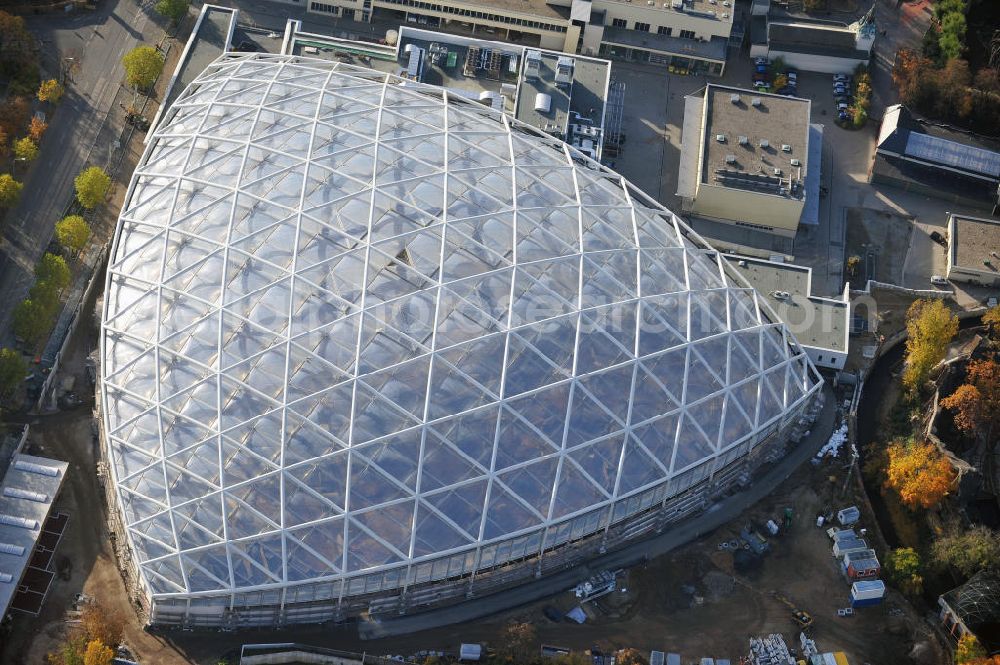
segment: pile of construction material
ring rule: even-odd
[[[779,634],[772,634],[762,637],[750,637],[749,664],[754,665],[796,665],[796,661],[791,654],[783,637]]]

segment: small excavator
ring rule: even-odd
[[[787,597],[776,590],[771,590],[770,596],[788,607],[791,613],[793,622],[805,633],[812,627],[814,621],[812,616],[807,612],[801,609]],[[735,582],[745,587],[749,590],[760,595],[765,595],[763,592],[753,587],[750,583],[737,577],[733,577]]]
[[[792,601],[785,596],[775,591],[776,592],[772,592],[774,598],[788,607],[791,612],[793,621],[803,632],[811,627],[813,623],[813,619],[811,615],[803,610],[799,609]]]

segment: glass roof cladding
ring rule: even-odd
[[[799,347],[751,288],[677,218],[609,170],[531,128],[442,90],[358,67],[291,56],[227,55],[206,69],[179,98],[153,137],[133,179],[111,254],[102,333],[102,389],[108,453],[130,542],[151,593],[187,595],[338,579],[458,552],[564,521],[659,484],[752,436],[801,403],[820,380]]]

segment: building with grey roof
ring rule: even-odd
[[[947,279],[975,285],[996,287],[1000,286],[1000,220],[951,214],[948,221],[949,243],[947,257]]]
[[[33,553],[43,532],[43,527],[64,480],[68,463],[19,453],[15,454],[0,485],[0,618],[7,614],[19,592],[29,592],[44,597],[47,585],[40,591],[26,588],[22,581],[28,575]]]
[[[849,284],[845,285],[841,298],[822,297],[812,294],[812,269],[807,267],[731,254],[725,257],[764,298],[772,309],[794,334],[813,362],[820,367],[837,370],[843,369],[848,355],[850,324]]]
[[[751,58],[765,57],[771,59],[782,58],[790,68],[825,73],[851,72],[859,65],[868,64],[877,33],[874,18],[874,7],[858,19],[850,23],[816,18],[800,13],[789,12],[786,8],[772,3],[768,0],[754,0],[751,10],[750,31],[751,46],[750,53]]]
[[[702,217],[787,237],[794,237],[800,222],[816,224],[821,146],[821,128],[810,123],[810,100],[711,84],[686,98],[677,194],[681,197],[683,210]]]
[[[601,158],[605,128],[605,113],[611,80],[611,63],[607,60],[475,38],[423,30],[406,26],[400,27],[395,48],[312,34],[300,33],[292,24],[285,48],[286,54],[311,56],[343,62],[354,56],[375,70],[442,87],[450,92],[490,107],[568,143],[596,160]]]
[[[995,208],[1000,198],[1000,143],[978,138],[919,120],[903,105],[897,104],[886,108],[876,143],[876,152],[869,174],[869,181],[876,184],[884,184],[976,208]]]

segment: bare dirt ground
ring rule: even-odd
[[[377,654],[410,654],[422,649],[457,650],[459,642],[482,641],[495,646],[509,621],[527,621],[536,626],[539,642],[580,650],[597,646],[603,649],[631,646],[646,652],[653,649],[675,651],[689,659],[704,656],[738,658],[746,653],[748,636],[779,632],[792,644],[799,639],[788,608],[773,595],[777,591],[816,619],[812,635],[822,650],[844,650],[852,663],[911,663],[907,655],[916,642],[927,642],[938,652],[929,628],[901,597],[892,592],[886,604],[862,610],[853,618],[837,618],[837,609],[848,605],[848,584],[830,553],[830,543],[823,530],[814,526],[816,513],[856,502],[852,483],[847,498],[839,498],[845,472],[838,460],[816,468],[806,465],[779,490],[738,522],[732,523],[694,544],[626,572],[616,593],[584,606],[590,620],[584,625],[548,621],[542,612],[548,604],[566,612],[578,602],[570,591],[551,599],[497,615],[488,620],[369,642],[360,641],[353,627],[310,627],[271,633],[223,633],[167,632],[162,641],[132,629],[128,638],[147,663],[174,663],[182,655],[191,662],[210,665],[243,642],[292,641]],[[772,552],[750,573],[734,575],[732,554],[717,547],[721,542],[736,538],[744,518],[759,523],[780,516],[786,506],[795,509],[795,521],[790,531],[772,540]],[[121,597],[120,582],[113,576],[107,583]],[[97,568],[112,568],[100,559],[91,578],[98,577]]]

